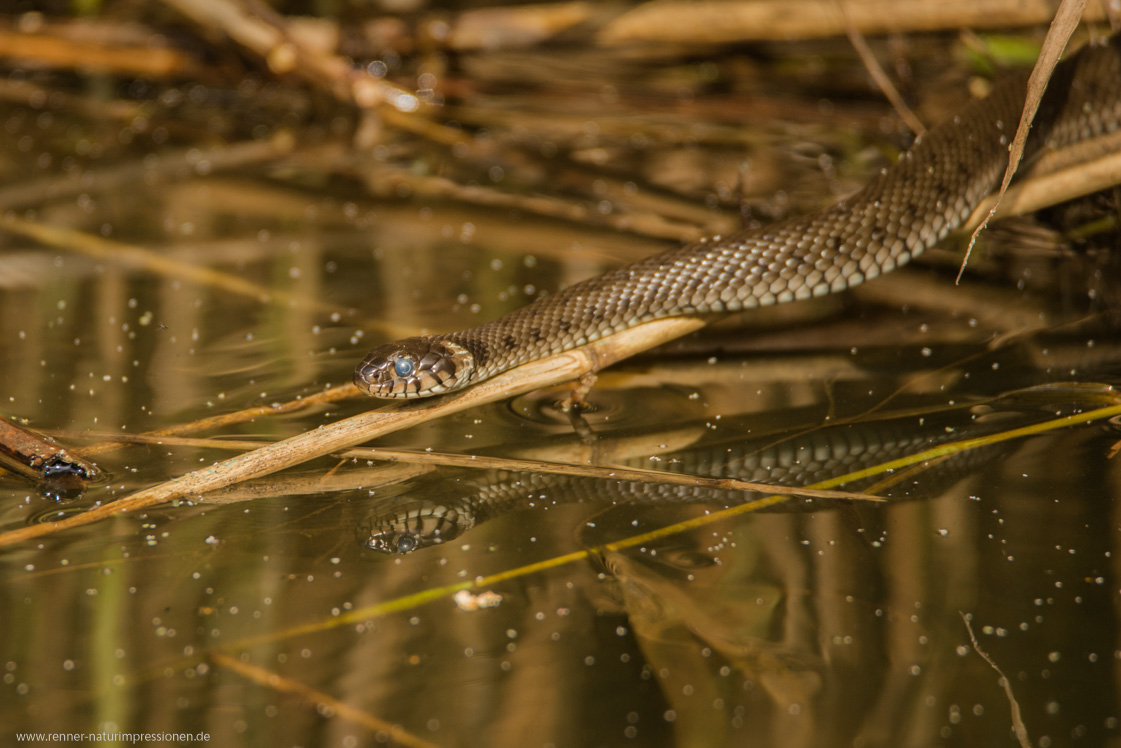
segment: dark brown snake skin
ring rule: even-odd
[[[355,384],[369,394],[386,398],[422,397],[460,389],[525,363],[568,350],[608,335],[659,318],[735,311],[838,292],[901,266],[959,226],[998,183],[1006,167],[1008,150],[1025,99],[1026,75],[997,86],[988,98],[974,103],[915,143],[912,149],[853,196],[819,212],[726,236],[712,237],[658,254],[567,288],[484,325],[449,334],[409,338],[375,348],[355,370]],[[1121,39],[1120,35],[1087,47],[1057,67],[1035,121],[1024,157],[1027,161],[1047,148],[1063,146],[1121,129]]]

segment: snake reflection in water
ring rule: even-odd
[[[691,485],[505,471],[496,471],[449,482],[443,488],[428,487],[421,496],[402,496],[374,504],[356,529],[362,546],[385,553],[405,553],[453,541],[477,525],[516,510],[588,502],[636,506],[701,504],[712,507],[735,507],[761,495],[748,492]],[[1008,397],[1010,409],[998,409],[988,417],[950,413],[918,419],[910,415],[836,426],[777,439],[774,434],[699,445],[661,455],[666,472],[767,483],[776,486],[806,486],[842,473],[861,471],[947,442],[983,436],[1028,421],[1017,412],[1015,397]],[[961,452],[927,465],[923,471],[892,485],[883,492],[887,501],[918,500],[940,495],[949,485],[995,461],[1012,449],[1007,441]],[[848,503],[816,499],[791,498],[768,511],[821,511]],[[878,473],[846,485],[846,490],[861,491],[884,478]],[[637,458],[622,465],[649,469],[647,458]]]
[[[672,249],[576,284],[489,323],[459,332],[405,339],[374,348],[356,369],[353,380],[362,391],[381,398],[417,398],[463,389],[516,366],[557,354],[631,327],[660,318],[736,311],[838,292],[899,267],[958,227],[996,186],[1008,163],[1008,149],[1025,100],[1026,74],[998,84],[987,98],[973,103],[914,143],[914,147],[855,195],[816,213]],[[1062,147],[1121,129],[1121,35],[1087,46],[1056,68],[1035,120],[1024,154],[1025,162],[1051,147]]]

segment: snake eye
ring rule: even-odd
[[[393,362],[394,370],[397,376],[402,377],[408,376],[414,372],[415,368],[415,364],[413,358],[407,355],[401,355]]]
[[[410,534],[406,534],[400,536],[397,540],[397,552],[402,553],[407,553],[416,549],[419,544],[417,537]]]

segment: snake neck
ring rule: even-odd
[[[860,192],[826,209],[761,228],[706,239],[653,256],[574,285],[487,324],[435,338],[454,342],[470,351],[474,359],[473,381],[482,380],[515,366],[577,347],[632,326],[664,317],[728,312],[809,298],[843,290],[901,266],[957,228],[996,186],[1007,165],[1009,144],[1015,132],[1025,98],[1026,76],[1017,76],[995,87],[988,99],[975,102],[919,140],[891,167],[875,177]],[[1121,37],[1113,37],[1107,44],[1088,47],[1056,69],[1024,152],[1028,162],[1046,148],[1062,146],[1118,129],[1121,115]]]
[[[557,354],[652,320],[676,316],[715,314],[805,299],[845,290],[903,265],[958,227],[994,187],[1007,166],[1008,148],[1024,105],[1026,75],[999,84],[987,99],[972,104],[922,138],[892,166],[851,197],[816,213],[679,247],[582,282],[481,326],[440,336],[408,339],[376,347],[356,369],[355,382],[364,391],[383,397],[423,397],[462,389],[519,365]],[[1024,156],[1030,161],[1048,146],[1059,147],[1121,129],[1121,38],[1119,34],[1104,44],[1089,46],[1055,69]]]

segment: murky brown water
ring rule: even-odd
[[[952,287],[954,256],[933,258],[850,295],[721,328],[604,373],[579,424],[557,409],[563,390],[519,397],[383,438],[375,446],[422,453],[387,464],[329,457],[241,487],[3,546],[0,723],[13,732],[207,732],[215,744],[358,745],[387,740],[444,746],[725,745],[997,745],[1011,742],[1010,703],[994,671],[972,648],[962,613],[1010,683],[1035,746],[1117,744],[1121,665],[1121,521],[1115,447],[1121,436],[1110,417],[1018,436],[917,468],[901,466],[840,487],[889,496],[888,502],[757,502],[770,494],[685,491],[672,499],[634,484],[423,461],[432,452],[813,483],[946,444],[1117,405],[1116,237],[1102,239],[1089,254],[1057,251],[1051,229],[1031,228],[1028,241],[998,243],[960,287]],[[373,342],[423,329],[451,330],[491,318],[537,294],[698,233],[737,225],[740,187],[755,217],[802,209],[860,182],[900,140],[875,95],[829,71],[837,44],[800,72],[797,98],[766,57],[733,50],[703,59],[518,53],[464,56],[446,71],[447,118],[479,136],[454,149],[391,130],[356,148],[353,118],[333,104],[259,80],[139,84],[7,67],[0,145],[0,389],[5,413],[87,452],[111,477],[78,500],[52,500],[15,475],[0,479],[0,531],[67,516],[219,461],[232,452],[222,439],[277,440],[376,406],[360,399],[183,434],[213,443],[99,444],[339,386]],[[460,521],[441,544],[396,556],[367,547],[389,515],[435,510]],[[80,233],[55,237],[30,233],[43,225]],[[822,100],[828,81],[848,96]]]

